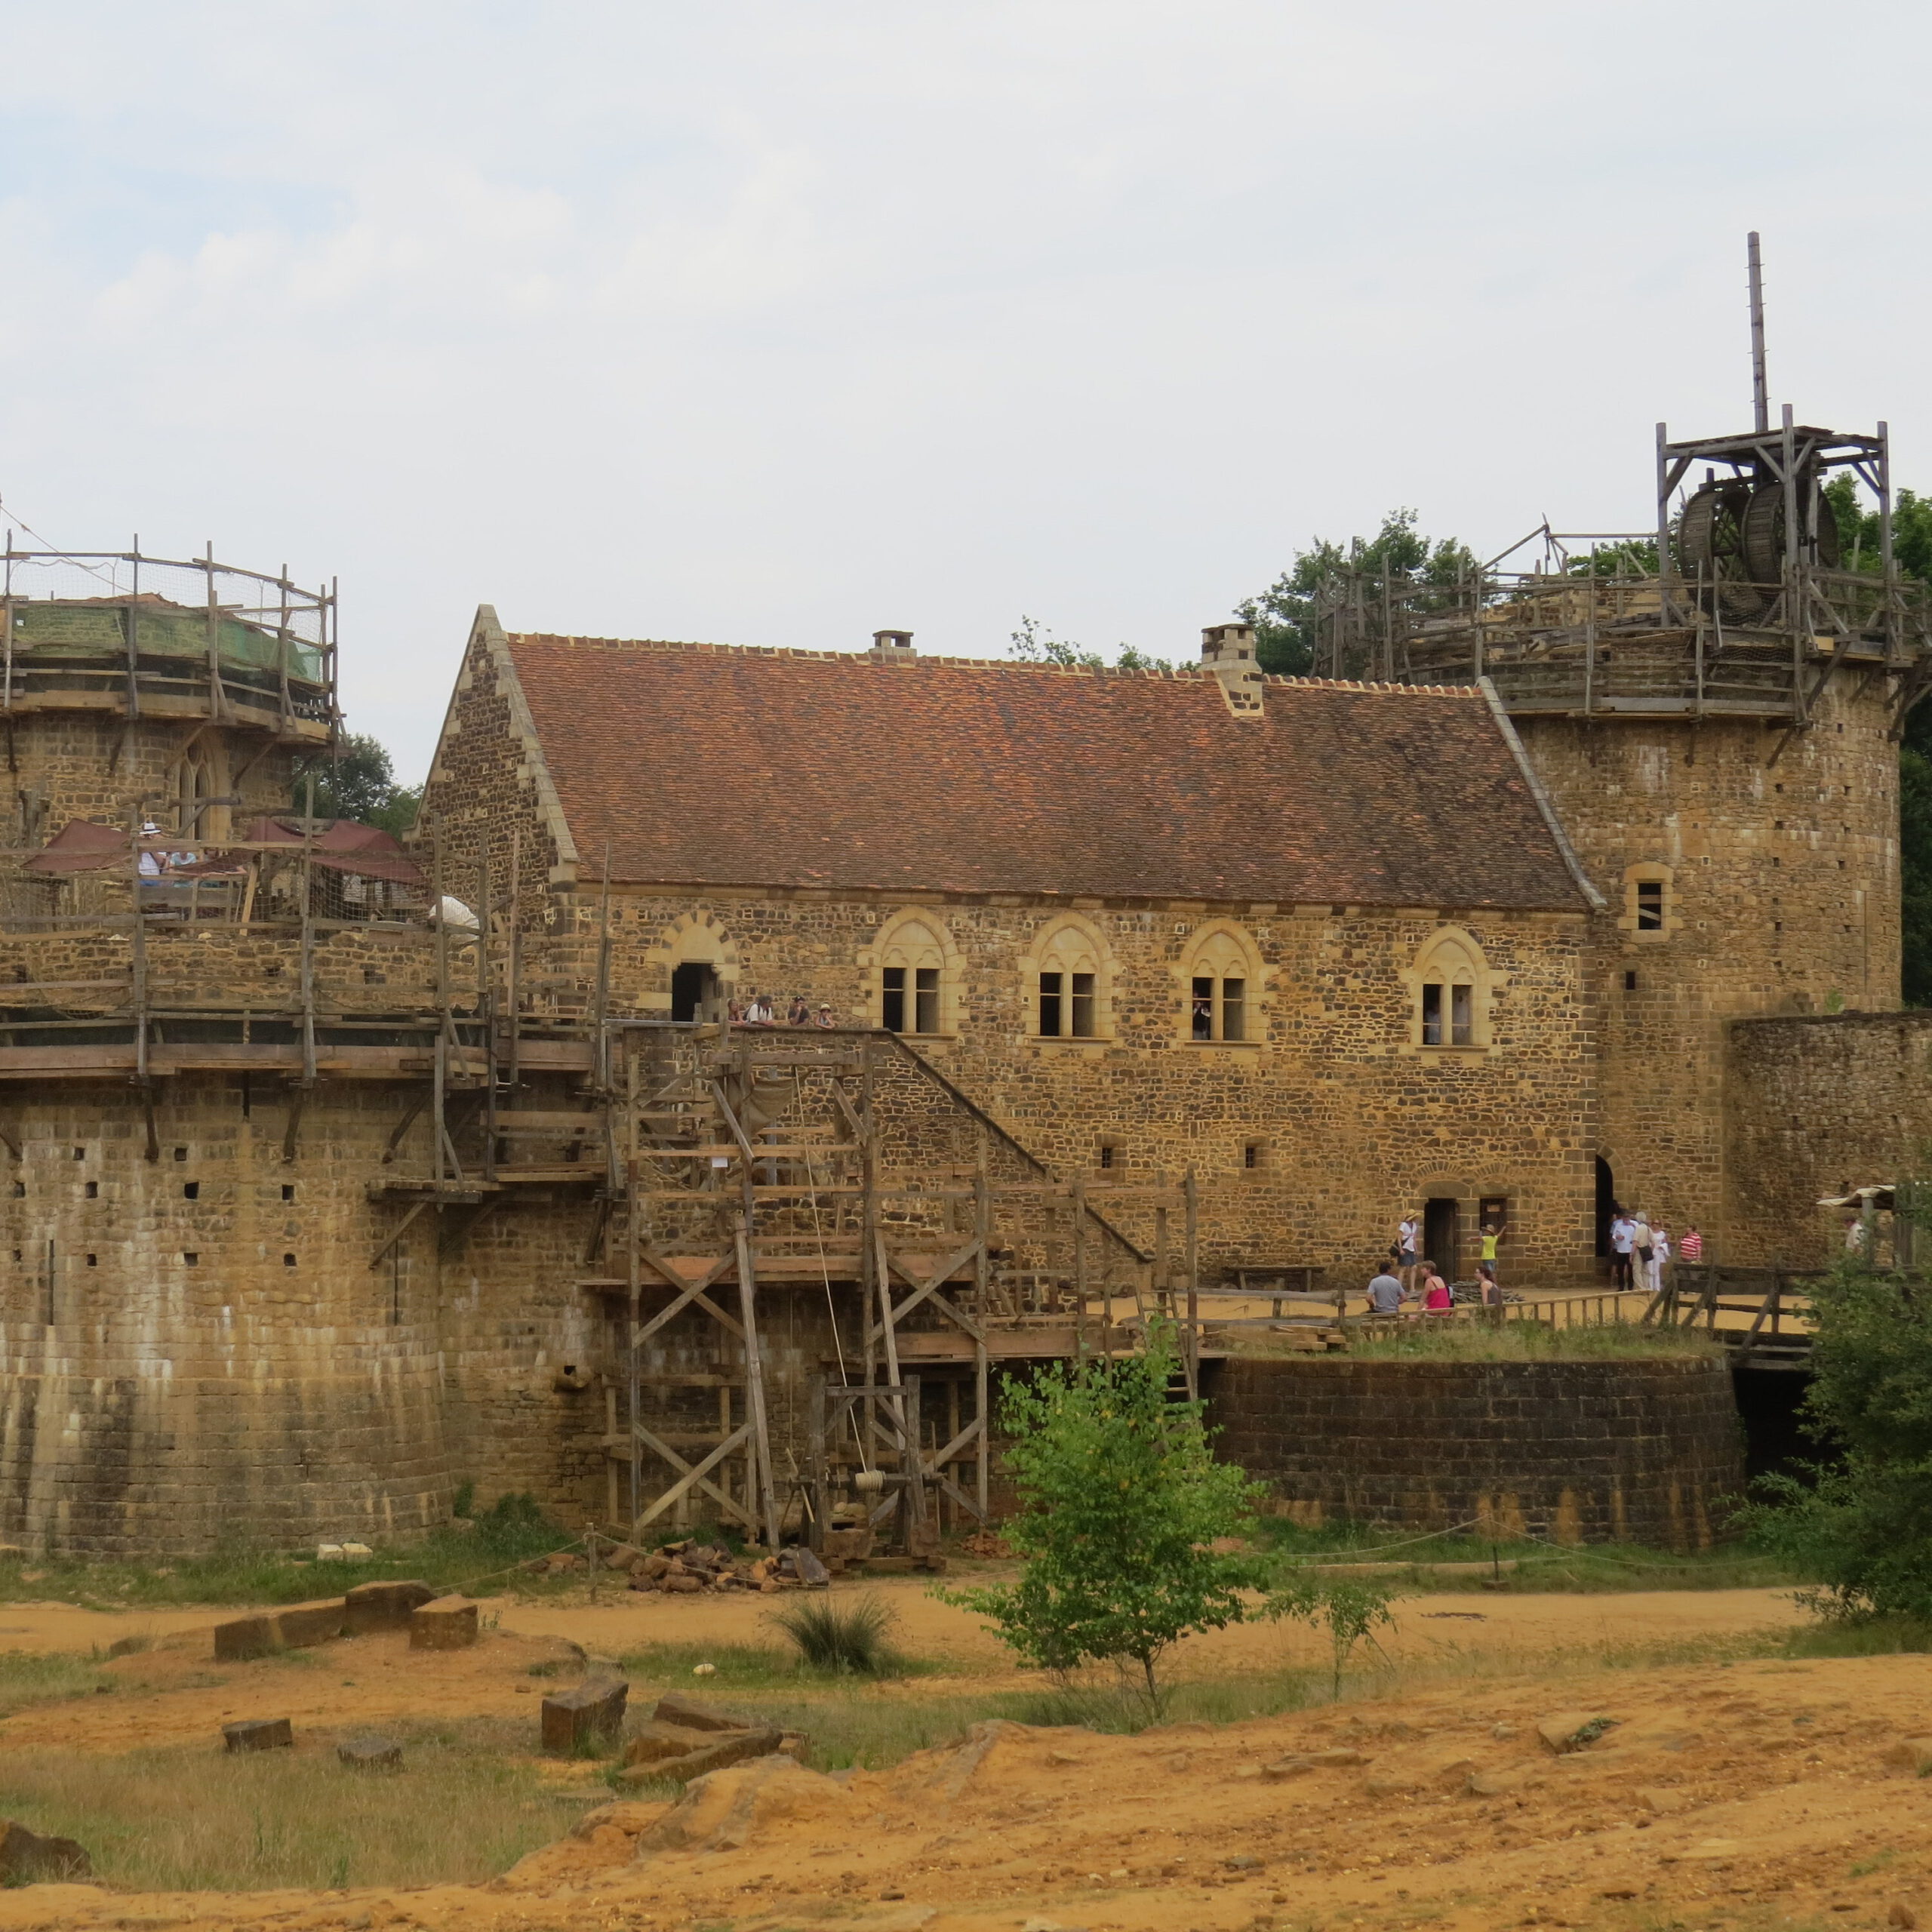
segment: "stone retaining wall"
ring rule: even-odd
[[[1626,1539],[1681,1551],[1708,1546],[1722,1529],[1722,1500],[1743,1490],[1743,1436],[1725,1364],[1703,1358],[1599,1361],[1435,1361],[1334,1358],[1232,1359],[1209,1367],[1210,1420],[1222,1429],[1217,1450],[1272,1487],[1278,1511],[1312,1525],[1334,1515],[1426,1530],[1479,1520],[1510,1536],[1532,1531],[1567,1543]]]

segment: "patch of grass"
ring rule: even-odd
[[[1491,1542],[1463,1533],[1419,1540],[1414,1531],[1343,1521],[1310,1531],[1282,1521],[1273,1521],[1263,1531],[1274,1552],[1291,1561],[1402,1562],[1414,1567],[1388,1574],[1405,1594],[1494,1587],[1505,1593],[1580,1593],[1767,1587],[1802,1582],[1784,1560],[1732,1545],[1687,1555],[1625,1543],[1565,1546],[1523,1538]],[[1444,1577],[1432,1574],[1428,1566],[1447,1563],[1491,1563],[1516,1564],[1485,1579],[1470,1573]]]
[[[625,1654],[619,1661],[634,1685],[633,1699],[643,1694],[636,1687],[650,1683],[703,1698],[726,1692],[746,1690],[798,1690],[801,1686],[821,1681],[828,1686],[851,1682],[851,1673],[816,1670],[797,1655],[772,1646],[736,1644],[653,1644]],[[954,1666],[892,1651],[878,1674],[881,1679],[906,1679],[952,1672]],[[702,1678],[694,1675],[694,1665],[711,1663],[714,1673]]]
[[[459,1529],[452,1525],[410,1544],[377,1548],[368,1558],[315,1561],[298,1553],[235,1549],[155,1564],[0,1557],[0,1601],[63,1601],[98,1610],[183,1605],[283,1603],[339,1595],[361,1582],[417,1577],[442,1591],[485,1582],[492,1590],[540,1596],[561,1593],[582,1579],[540,1577],[515,1566],[569,1544],[571,1538],[527,1496],[506,1496]]]
[[[897,1617],[888,1603],[873,1594],[841,1601],[828,1592],[797,1601],[769,1614],[767,1620],[790,1639],[803,1663],[819,1670],[842,1675],[879,1675],[890,1672],[898,1660],[889,1640]]]
[[[528,1741],[504,1725],[472,1724],[404,1733],[405,1766],[373,1792],[370,1777],[339,1764],[331,1744],[231,1757],[197,1749],[146,1751],[118,1757],[43,1749],[0,1759],[0,1811],[39,1831],[73,1837],[88,1848],[100,1879],[137,1890],[232,1890],[477,1882],[500,1874],[528,1852],[555,1838],[592,1800],[546,1789],[537,1766],[512,1755]]]
[[[1849,1657],[1919,1654],[1932,1651],[1932,1621],[1905,1617],[1872,1617],[1866,1618],[1823,1620],[1786,1633],[1786,1654],[1795,1657]]]
[[[35,1706],[97,1692],[109,1692],[118,1688],[115,1680],[101,1673],[100,1659],[60,1654],[41,1654],[13,1651],[0,1654],[0,1718]]]
[[[1352,1341],[1349,1354],[1367,1359],[1406,1358],[1495,1361],[1545,1360],[1580,1361],[1720,1355],[1722,1349],[1705,1336],[1676,1329],[1645,1328],[1633,1321],[1598,1327],[1558,1327],[1544,1321],[1512,1320],[1498,1326],[1478,1321],[1436,1321],[1419,1316],[1401,1333],[1385,1339]]]
[[[799,1673],[797,1661],[777,1647],[722,1644],[715,1645],[651,1644],[624,1654],[619,1660],[624,1674],[632,1683],[634,1699],[641,1684],[657,1684],[703,1698],[721,1691],[795,1687]],[[693,1667],[703,1663],[714,1666],[715,1674],[704,1678],[694,1677]]]

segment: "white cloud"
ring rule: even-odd
[[[1913,91],[1932,32],[1918,11],[1865,1],[1826,17],[1783,0],[1445,7],[1392,0],[764,0],[236,4],[23,0],[9,11],[9,115],[0,127],[1,491],[63,541],[146,537],[343,578],[346,695],[355,720],[422,758],[472,605],[488,598],[513,626],[854,645],[879,623],[908,623],[934,649],[998,651],[1023,608],[1067,635],[1177,654],[1312,534],[1368,528],[1393,503],[1498,548],[1543,513],[1598,528],[1644,519],[1651,423],[1718,428],[1743,405],[1742,231],[1767,232],[1774,386],[1814,418],[1894,421],[1903,479],[1932,482],[1932,426],[1915,324],[1926,297],[1924,125]],[[1829,139],[1780,136],[1761,110],[1801,85],[1841,106]]]

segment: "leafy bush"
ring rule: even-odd
[[[771,1613],[769,1620],[792,1641],[804,1663],[817,1669],[872,1676],[889,1668],[895,1659],[888,1641],[897,1615],[884,1601],[869,1595],[847,1604],[827,1595]]]
[[[1803,1404],[1813,1435],[1841,1452],[1836,1466],[1812,1466],[1807,1481],[1786,1474],[1763,1478],[1757,1486],[1761,1500],[1743,1512],[1743,1524],[1755,1545],[1784,1558],[1819,1585],[1801,1598],[1826,1619],[1932,1618],[1932,1305],[1924,1284],[1877,1272],[1851,1257],[1807,1289],[1814,1313],[1813,1382]]]
[[[1096,1662],[1139,1671],[1138,1693],[1156,1717],[1167,1701],[1158,1670],[1163,1654],[1183,1635],[1242,1621],[1248,1612],[1241,1592],[1258,1580],[1260,1564],[1253,1556],[1217,1552],[1214,1543],[1249,1531],[1259,1490],[1239,1468],[1214,1460],[1201,1402],[1172,1401],[1168,1388],[1177,1364],[1171,1330],[1155,1329],[1141,1356],[1048,1366],[1031,1385],[1004,1380],[1002,1417],[1014,1439],[1007,1456],[1021,1507],[1003,1534],[1026,1564],[1018,1581],[1008,1586],[937,1591],[943,1599],[986,1617],[1002,1641],[1026,1662],[1062,1677]]]

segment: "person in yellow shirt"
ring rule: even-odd
[[[1481,1224],[1480,1233],[1480,1260],[1487,1266],[1487,1272],[1493,1279],[1497,1275],[1501,1228],[1500,1222],[1492,1220],[1485,1221]]]

